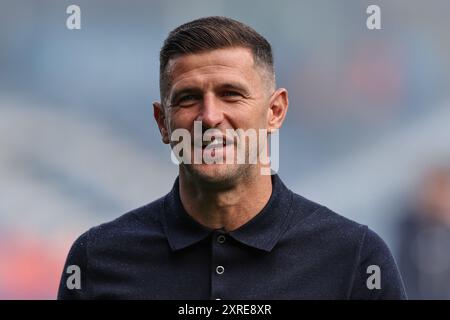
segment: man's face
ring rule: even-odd
[[[227,48],[209,51],[201,53],[184,55],[170,60],[167,67],[170,82],[163,106],[155,103],[155,116],[163,136],[163,140],[168,144],[172,131],[181,128],[187,129],[194,138],[194,121],[202,121],[204,129],[217,128],[225,137],[227,129],[256,129],[272,129],[270,106],[272,93],[262,68],[254,64],[252,52],[245,48]],[[247,164],[238,164],[234,163],[212,164],[181,164],[186,172],[205,182],[227,182],[234,181],[248,172],[252,165]],[[214,151],[226,154],[227,148],[237,148],[236,143]],[[195,148],[202,148],[202,154],[206,148],[192,143],[191,160],[194,156]],[[238,154],[236,149],[233,154]]]

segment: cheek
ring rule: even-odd
[[[193,126],[194,121],[196,118],[196,113],[190,108],[181,108],[172,112],[171,113],[169,117],[169,127],[173,130],[178,128],[182,128],[189,129]]]
[[[262,128],[266,128],[267,125],[268,113],[267,107],[261,104],[255,105],[248,109],[243,112],[239,113],[238,117],[235,118],[238,124],[243,127],[248,128],[253,128],[257,129]]]

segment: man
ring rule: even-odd
[[[408,296],[413,299],[431,299],[446,300],[450,299],[450,261],[449,257],[450,237],[450,166],[446,163],[432,165],[425,173],[417,188],[416,193],[412,198],[411,203],[407,203],[397,226],[399,235],[398,261]]]
[[[179,175],[170,193],[158,200],[128,213],[113,221],[91,229],[79,237],[70,250],[65,269],[72,265],[79,267],[81,276],[79,289],[71,287],[71,273],[63,272],[58,297],[62,299],[123,298],[154,299],[404,299],[405,295],[401,279],[394,261],[384,242],[372,231],[290,191],[276,175],[262,174],[262,161],[250,162],[268,150],[263,148],[255,155],[249,145],[236,143],[250,140],[248,136],[239,135],[230,143],[229,132],[241,130],[258,130],[260,136],[269,135],[281,127],[288,108],[287,89],[276,89],[271,46],[264,38],[251,28],[237,21],[221,17],[207,17],[184,24],[170,33],[160,52],[160,84],[161,102],[154,102],[154,115],[164,143],[176,146],[175,133],[181,131],[195,134],[195,123],[200,123],[202,134],[214,128],[216,141],[212,138],[193,143],[184,141],[184,149],[177,157],[182,160],[195,158],[195,153],[202,155],[200,162],[180,161]],[[206,158],[226,157],[226,163],[207,163]],[[238,163],[235,156],[243,149],[246,161]]]

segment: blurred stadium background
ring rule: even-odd
[[[158,51],[167,33],[180,24],[200,16],[223,15],[243,21],[262,33],[273,45],[279,86],[286,87],[291,95],[287,121],[281,132],[280,176],[296,192],[325,205],[345,216],[368,225],[385,239],[399,261],[410,298],[450,298],[450,164],[450,2],[444,0],[350,1],[288,1],[194,0],[148,1],[88,0],[66,1],[0,0],[0,299],[54,299],[65,258],[71,243],[88,228],[109,220],[165,194],[172,185],[178,169],[171,163],[168,147],[162,144],[153,119],[151,101],[159,100],[158,79]],[[382,30],[366,29],[366,8],[370,3],[381,6]],[[81,6],[81,30],[68,30],[66,9],[71,3]]]

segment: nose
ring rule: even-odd
[[[223,121],[224,117],[220,104],[212,94],[205,94],[202,102],[201,111],[199,115],[196,120],[201,121],[204,128],[213,128],[218,127],[221,122]]]

